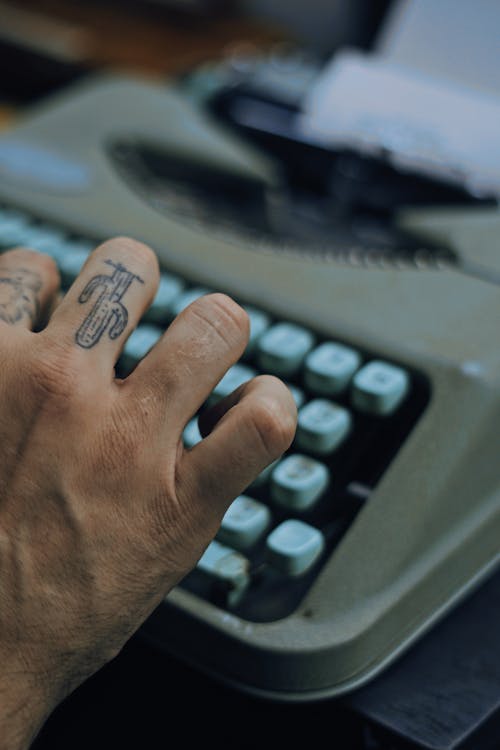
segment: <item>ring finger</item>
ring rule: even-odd
[[[47,312],[53,304],[59,288],[59,275],[54,261],[48,256],[23,248],[18,248],[7,252],[0,256],[0,319],[8,324],[19,326],[33,330],[42,325],[45,319]]]

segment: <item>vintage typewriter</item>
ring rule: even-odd
[[[53,255],[59,265],[64,286],[70,285],[95,243],[114,234],[128,234],[148,243],[158,252],[163,271],[159,292],[144,320],[129,339],[117,369],[124,376],[154,344],[175,315],[205,290],[226,291],[248,309],[252,338],[241,362],[232,368],[212,393],[212,403],[258,372],[274,372],[288,382],[299,407],[298,431],[292,448],[233,503],[218,534],[194,570],[166,599],[141,630],[145,637],[201,669],[246,690],[277,699],[304,700],[342,693],[373,677],[488,575],[499,560],[500,516],[499,424],[500,420],[500,216],[495,205],[465,196],[454,186],[452,205],[402,211],[388,223],[380,211],[340,212],[290,179],[283,159],[242,139],[174,90],[137,81],[107,79],[88,82],[45,103],[0,139],[0,247],[23,244]],[[187,448],[201,439],[194,420],[183,433]],[[340,173],[360,162],[345,154],[334,158]],[[328,154],[314,153],[319,166]]]

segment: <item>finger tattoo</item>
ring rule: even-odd
[[[83,322],[75,335],[76,343],[83,348],[91,348],[97,344],[106,330],[110,338],[114,340],[125,330],[128,322],[128,312],[121,300],[134,280],[144,283],[139,276],[131,272],[123,265],[106,259],[105,263],[113,267],[113,271],[111,275],[102,274],[94,276],[87,284],[78,299],[80,304],[85,304],[94,296],[95,301],[92,309]]]
[[[14,268],[0,270],[0,319],[10,324],[15,324],[26,316],[34,324],[38,317],[40,304],[38,294],[42,286],[42,280],[38,273],[25,268]]]

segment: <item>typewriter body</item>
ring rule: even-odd
[[[340,694],[372,678],[492,572],[500,557],[500,214],[495,207],[415,209],[398,215],[398,230],[413,246],[403,252],[361,248],[341,236],[330,249],[327,234],[310,244],[307,231],[286,236],[292,221],[282,221],[280,166],[205,116],[171,90],[136,81],[109,79],[87,83],[40,106],[0,140],[0,203],[3,210],[28,214],[35,228],[55,227],[69,236],[95,242],[116,234],[128,234],[154,247],[164,269],[193,286],[223,291],[277,321],[286,321],[312,332],[316,343],[334,341],[360,354],[360,367],[373,361],[388,363],[406,374],[408,387],[398,411],[390,416],[357,411],[350,384],[337,400],[354,415],[353,434],[337,457],[319,459],[328,465],[340,526],[326,493],[319,517],[299,511],[289,514],[323,529],[327,542],[320,561],[305,576],[289,579],[270,573],[256,551],[249,588],[236,601],[227,590],[195,576],[173,590],[141,630],[149,639],[207,672],[248,691],[280,700],[306,700]],[[193,181],[223,195],[210,209],[181,190],[187,171]],[[247,219],[235,219],[231,200],[248,206]],[[288,379],[313,397],[298,368]],[[275,511],[263,488],[247,493]],[[277,234],[276,221],[285,229]]]

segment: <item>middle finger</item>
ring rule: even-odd
[[[47,329],[47,334],[58,338],[59,342],[78,347],[86,353],[86,359],[90,365],[109,376],[113,375],[115,364],[128,337],[153,299],[159,283],[159,273],[158,262],[152,250],[143,244],[127,238],[115,238],[100,245],[89,257],[79,275],[54,313]]]

